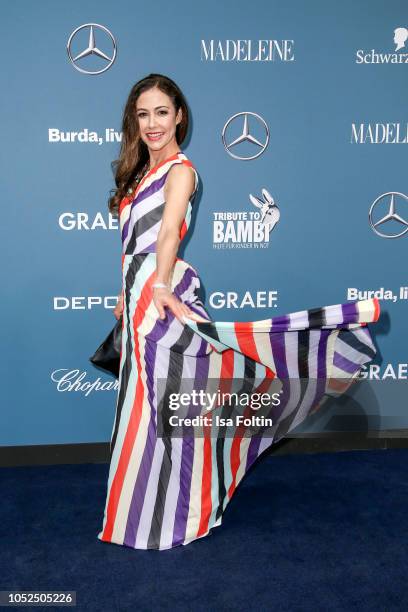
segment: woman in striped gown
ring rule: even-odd
[[[110,448],[111,454],[105,509],[99,539],[137,549],[168,549],[206,536],[213,527],[221,524],[222,516],[238,484],[259,455],[300,423],[329,396],[342,394],[376,353],[367,325],[379,318],[379,303],[376,298],[312,309],[252,322],[219,322],[211,320],[198,294],[200,280],[195,268],[177,256],[178,246],[188,231],[199,177],[192,163],[180,148],[188,129],[188,111],[184,97],[175,83],[163,75],[150,75],[132,87],[124,112],[122,148],[116,171],[116,192],[110,201],[110,211],[119,215],[122,241],[122,290],[115,315],[123,314],[122,340],[118,395]],[[176,413],[170,401],[176,393],[211,389],[215,399],[211,409],[204,401],[188,403],[181,415],[194,418],[209,416],[190,428],[169,418]],[[254,427],[244,419],[254,416],[253,404],[242,407],[237,399],[271,391],[274,384],[280,401],[260,411],[266,419]],[[213,418],[216,413],[231,424],[217,427]],[[219,391],[235,393],[235,400],[222,400]]]

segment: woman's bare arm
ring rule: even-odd
[[[180,232],[185,216],[189,200],[194,189],[195,176],[193,170],[183,163],[172,166],[168,174],[164,188],[165,203],[160,230],[158,236],[156,245],[157,261],[155,282],[162,282],[170,285],[174,266],[180,241]],[[154,301],[161,319],[165,317],[164,306],[168,306],[179,319],[184,315],[192,314],[189,308],[174,296],[171,291],[163,288],[153,288]]]

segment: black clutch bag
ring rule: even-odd
[[[117,378],[119,378],[120,355],[122,336],[122,325],[123,315],[121,315],[116,324],[109,334],[89,359],[93,364],[113,374]]]

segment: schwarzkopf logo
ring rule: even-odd
[[[279,40],[259,40],[255,41],[239,39],[237,40],[201,40],[201,61],[222,61],[255,62],[294,61],[294,40],[287,39]]]
[[[386,238],[397,238],[403,236],[408,231],[407,208],[408,196],[399,192],[388,192],[379,196],[372,204],[369,211],[369,222],[374,232],[381,237]],[[397,209],[404,209],[404,213],[398,214]]]
[[[75,69],[83,73],[93,75],[100,74],[109,69],[115,60],[117,47],[115,40],[111,32],[105,27],[99,24],[93,23],[88,23],[80,26],[73,31],[70,36],[67,43],[67,52],[70,60]],[[96,70],[92,70],[80,66],[79,64],[83,64],[82,60],[94,56],[100,58],[98,65],[102,62],[103,68]],[[83,34],[89,33],[88,42],[88,46],[82,46],[80,51],[74,56],[72,52],[72,46],[79,48],[79,43],[84,43],[85,39]],[[96,45],[94,27],[98,32],[98,37],[106,50],[104,52]]]
[[[390,63],[394,64],[396,63],[400,64],[404,63],[408,64],[408,53],[397,53],[402,49],[406,48],[406,42],[408,38],[408,29],[404,27],[396,27],[394,31],[393,41],[395,45],[395,51],[392,53],[380,53],[372,49],[368,51],[360,49],[356,52],[356,64],[377,64]]]

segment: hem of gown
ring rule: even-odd
[[[157,551],[170,550],[176,548],[180,546],[184,546],[208,536],[211,535],[212,529],[215,527],[221,526],[222,522],[222,517],[219,517],[212,527],[205,533],[199,536],[192,536],[188,538],[186,537],[184,540],[177,543],[162,547],[150,546],[143,547],[133,546],[127,544],[123,542],[117,541],[113,539],[104,539],[101,537],[102,532],[98,533],[97,538],[99,541],[107,543],[122,546],[136,550],[159,550]]]

